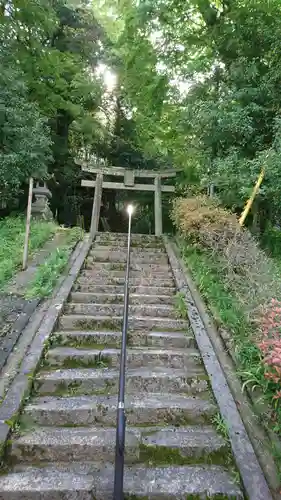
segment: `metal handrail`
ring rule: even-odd
[[[124,500],[123,484],[124,482],[124,462],[125,440],[126,421],[125,410],[125,384],[126,362],[127,333],[128,329],[129,290],[130,255],[131,245],[131,218],[133,209],[130,205],[128,209],[129,216],[128,229],[127,256],[124,292],[124,298],[123,321],[122,329],[121,352],[120,361],[119,384],[118,403],[117,410],[116,433],[115,464],[114,489],[114,493],[113,500]]]

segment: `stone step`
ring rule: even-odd
[[[179,464],[184,458],[188,462],[195,463],[204,459],[210,463],[216,464],[223,464],[225,460],[225,456],[229,449],[228,442],[210,426],[205,425],[193,425],[184,427],[163,427],[156,430],[153,427],[149,428],[140,428],[141,436],[141,443],[143,450],[140,457],[140,461],[145,458],[154,465],[167,462],[167,458],[173,456],[173,464]]]
[[[111,245],[104,245],[103,242],[98,242],[90,249],[89,255],[91,255],[96,251],[108,253],[109,252],[115,252],[117,251],[122,253],[127,254],[127,242],[125,245],[122,241],[118,246],[110,244]],[[136,256],[134,255],[149,253],[157,256],[160,255],[166,255],[165,248],[161,247],[146,247],[136,246],[132,245],[130,251],[131,256]]]
[[[61,345],[92,347],[96,345],[103,346],[120,347],[121,343],[121,332],[105,331],[98,332],[94,331],[59,331],[54,334],[54,341]],[[145,346],[171,348],[184,348],[195,347],[195,341],[193,335],[188,335],[181,332],[157,332],[145,333],[138,332],[138,336],[133,334],[128,337],[128,346]]]
[[[92,396],[60,397],[48,396],[36,398],[24,408],[23,420],[44,426],[63,426],[116,425],[117,396],[91,395]],[[208,423],[217,412],[217,408],[212,402],[193,396],[165,393],[138,393],[138,395],[126,395],[126,413],[128,425],[151,425],[163,422],[175,425],[200,424]]]
[[[23,472],[13,473],[0,477],[0,500],[70,500],[93,500],[93,491],[94,485],[92,476],[83,474],[75,474],[72,470],[68,471],[67,469],[60,471],[58,466],[52,465],[48,468],[27,468]]]
[[[124,288],[125,277],[117,277],[109,275],[107,276],[99,276],[91,274],[82,275],[77,279],[76,283],[79,285],[104,285],[123,285]],[[151,287],[149,286],[164,287],[174,287],[174,282],[172,278],[157,278],[141,276],[139,277],[130,277],[129,281],[130,285],[130,292],[131,290],[131,286],[144,286]]]
[[[124,304],[124,293],[118,294],[94,293],[72,292],[70,296],[70,301],[73,303],[79,303],[104,304]],[[171,297],[166,295],[154,295],[134,294],[130,294],[129,301],[130,305],[153,304],[158,304],[173,305],[175,302],[175,297]]]
[[[145,235],[131,234],[131,243],[132,247],[138,246],[147,247],[147,246],[164,247],[162,237],[156,237],[152,235]],[[128,236],[129,235],[120,233],[121,234],[114,233],[114,235],[111,233],[107,233],[106,235],[102,234],[101,237],[98,234],[93,245],[98,244],[106,245],[110,245],[110,244],[119,246],[120,245],[127,246]]]
[[[126,431],[125,454],[125,461],[129,463],[149,461],[150,465],[164,462],[168,453],[173,454],[175,464],[179,462],[194,463],[207,459],[213,463],[223,463],[224,455],[228,450],[227,442],[209,426],[188,426],[179,428],[169,427],[152,427],[148,428],[140,427],[127,427]],[[114,462],[115,454],[116,431],[114,427],[105,428],[95,427],[58,428],[44,427],[28,432],[13,441],[11,453],[13,463],[18,462],[34,463],[47,462],[87,461],[91,456],[102,462]]]
[[[119,369],[93,368],[82,368],[77,369],[61,369],[53,371],[41,372],[35,381],[35,391],[40,395],[84,395],[97,393],[112,394],[118,394],[119,373]],[[208,391],[208,385],[205,373],[203,367],[191,366],[186,369],[159,367],[126,369],[126,395],[141,392],[167,392],[194,394],[200,394]]]
[[[88,259],[91,257],[95,262],[123,262],[123,263],[127,261],[127,257],[126,253],[118,250],[114,251],[110,251],[100,250],[93,249],[90,253]],[[159,253],[159,254],[151,252],[139,252],[131,255],[130,261],[133,263],[139,263],[137,264],[146,263],[150,263],[159,264],[163,265],[168,264],[168,258],[166,254]]]
[[[73,291],[79,291],[83,293],[96,293],[119,294],[124,294],[124,285],[111,285],[113,284],[106,285],[98,283],[93,283],[79,284],[76,282],[73,287]],[[171,297],[175,295],[176,291],[175,286],[165,287],[152,286],[134,285],[130,284],[130,294],[147,295],[166,295]]]
[[[59,320],[59,328],[69,330],[114,330],[119,329],[121,331],[123,319],[121,316],[117,317],[109,316],[71,315],[62,315]],[[189,323],[186,321],[167,318],[153,318],[129,317],[128,325],[129,331],[142,330],[146,329],[150,331],[154,330],[162,331],[166,331],[170,330],[175,331],[188,331],[189,327]]]
[[[152,247],[159,248],[164,248],[164,246],[162,238],[158,239],[148,238],[140,238],[132,235],[131,240],[131,245],[133,248],[137,247],[148,248]],[[111,238],[96,238],[93,245],[109,245],[118,246],[122,245],[122,246],[126,247],[128,243],[128,235],[122,235]]]
[[[28,467],[22,472],[22,466],[18,466],[18,471],[0,477],[0,500],[94,500],[112,500],[113,496],[114,472],[114,464],[106,464],[101,468],[99,463],[84,462],[80,463],[71,464],[55,463],[46,467]],[[244,500],[244,494],[224,467],[213,465],[200,465],[149,467],[136,465],[131,467],[125,467],[124,482],[124,492],[127,498],[134,498],[138,500],[178,500],[214,499]]]
[[[193,369],[202,363],[199,351],[191,349],[173,349],[168,350],[164,349],[156,349],[148,347],[137,347],[133,348],[128,348],[126,354],[127,368],[135,368],[145,366],[165,366],[171,368],[185,368],[188,373],[189,368]],[[45,359],[48,366],[57,367],[78,367],[82,366],[95,367],[120,367],[120,361],[121,349],[108,348],[100,349],[78,349],[74,347],[56,347],[48,351]]]
[[[113,461],[115,454],[116,428],[100,428],[82,427],[68,428],[42,427],[27,433],[14,440],[12,444],[11,455],[13,461],[30,463],[34,463],[54,461],[71,462],[77,460],[86,461],[91,457],[99,461]],[[126,431],[126,461],[132,463],[139,460],[140,450],[140,433],[134,432],[127,428]]]
[[[125,270],[112,270],[112,271],[105,269],[95,269],[95,263],[91,264],[93,265],[88,265],[81,271],[80,276],[83,277],[93,277],[91,278],[98,277],[103,278],[107,277],[118,278],[125,278]],[[155,272],[139,270],[137,271],[130,271],[130,276],[129,274],[130,279],[137,278],[141,279],[143,278],[148,279],[154,277],[158,280],[168,280],[173,279],[173,273],[170,271],[153,271]]]
[[[96,315],[101,316],[122,316],[124,307],[123,304],[114,304],[72,303],[72,302],[65,305],[64,310],[65,314],[91,315],[94,316]],[[170,305],[156,304],[144,304],[140,305],[129,305],[129,316],[148,317],[174,318],[176,318],[176,312],[175,307]]]
[[[153,234],[141,233],[132,233],[131,236],[132,241],[136,241],[153,242],[161,243],[163,241],[161,236],[157,236]],[[96,240],[100,239],[105,240],[107,241],[111,239],[115,241],[117,239],[122,239],[127,240],[128,237],[127,232],[99,232],[98,234],[97,232]]]
[[[130,271],[142,271],[146,273],[149,272],[153,274],[155,272],[171,272],[171,268],[169,264],[165,264],[165,265],[149,263],[145,264],[145,263],[140,264],[136,263],[130,263]],[[112,271],[125,271],[126,267],[126,263],[102,262],[94,262],[94,269],[98,269]],[[90,259],[90,263],[93,263],[92,259]],[[87,264],[87,258],[85,263]]]

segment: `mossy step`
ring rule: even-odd
[[[67,345],[79,348],[90,347],[97,348],[98,345],[104,347],[119,347],[121,344],[121,331],[81,331],[77,331],[58,331],[53,336],[53,345]],[[171,348],[186,348],[195,347],[195,341],[193,335],[189,335],[182,332],[152,332],[150,333],[139,331],[135,334],[130,334],[128,340],[128,346],[145,346]]]
[[[222,464],[228,452],[228,443],[209,426],[166,427],[162,428],[157,426],[153,428],[135,427],[126,427],[126,450],[125,459],[126,463],[147,462],[151,465],[172,465],[195,464],[207,462],[217,464]],[[46,462],[68,462],[88,460],[91,455],[95,460],[113,462],[115,457],[116,427],[103,428],[97,427],[41,427],[27,432],[12,441],[11,456],[12,463],[19,462],[33,463]]]
[[[88,260],[91,256],[95,262],[126,262],[127,258],[126,253],[118,250],[114,251],[106,250],[108,251],[102,250],[93,249],[89,254]],[[140,252],[131,255],[130,261],[133,263],[149,263],[160,264],[164,265],[168,263],[168,258],[166,254],[149,252]]]
[[[99,424],[100,425],[115,425],[116,422],[117,396],[92,395],[90,396],[58,397],[50,396],[36,398],[24,408],[24,414],[28,419],[36,424],[46,426],[68,426],[73,425],[78,426]],[[127,395],[126,400],[126,413],[128,425],[156,424],[160,421],[175,425],[198,424],[203,424],[211,421],[217,410],[215,405],[211,402],[194,396],[166,393],[138,393],[138,395]]]
[[[107,241],[111,239],[115,241],[116,240],[122,239],[126,241],[127,241],[128,235],[126,232],[98,232],[96,237],[96,241],[100,240],[99,239]],[[134,241],[151,242],[162,243],[163,241],[162,237],[150,234],[142,233],[133,233],[132,232],[131,237],[132,242]]]
[[[130,263],[130,271],[141,271],[153,273],[156,272],[162,272],[171,271],[171,267],[168,263],[163,265],[159,264],[149,263],[144,263],[140,264],[133,262],[135,263]],[[107,262],[95,262],[95,269],[114,271],[115,270],[121,271],[125,271],[126,267],[126,262],[121,263]],[[85,264],[88,262],[86,258]],[[92,259],[90,259],[91,264],[92,263]]]
[[[153,255],[165,255],[166,253],[165,249],[159,245],[159,247],[155,246],[148,246],[132,245],[130,251],[132,256],[140,254],[144,254],[147,253]],[[121,252],[127,255],[127,244],[124,245],[121,241],[119,246],[115,245],[104,245],[103,242],[97,242],[95,246],[90,250],[89,255],[93,255],[92,254],[97,251],[102,252]]]
[[[102,244],[104,245],[109,244],[118,245],[123,244],[123,246],[127,246],[128,235],[124,233],[101,233],[96,236],[95,242],[94,240],[93,246],[97,244]],[[156,237],[155,235],[151,235],[131,234],[131,243],[132,247],[139,246],[145,246],[153,245],[156,247],[164,247],[162,237]]]
[[[71,302],[65,305],[64,310],[65,314],[72,314],[97,316],[122,316],[124,307],[123,304],[105,304],[81,303]],[[176,318],[176,311],[174,306],[164,304],[139,304],[135,305],[129,304],[129,316],[146,317]]]
[[[124,278],[125,276],[125,270],[116,270],[100,269],[96,269],[95,263],[89,265],[87,264],[81,272],[80,275],[81,277],[85,276],[96,277],[105,278],[103,277]],[[153,277],[158,280],[168,280],[173,278],[173,273],[170,271],[147,271],[139,270],[137,271],[130,271],[129,275],[130,279],[135,278],[149,278]]]
[[[70,296],[70,301],[74,303],[79,303],[106,304],[124,304],[124,293],[118,294],[94,293],[72,292]],[[160,304],[163,305],[174,305],[176,298],[165,295],[154,295],[134,294],[130,294],[130,305]]]
[[[97,293],[120,294],[124,294],[124,285],[110,284],[106,285],[98,283],[92,283],[80,284],[76,282],[73,287],[72,291],[79,291],[85,293]],[[147,295],[165,295],[171,297],[175,295],[176,291],[175,286],[165,287],[154,286],[134,285],[130,284],[130,294]]]
[[[34,383],[35,392],[39,395],[49,395],[53,394],[70,396],[91,394],[95,393],[114,394],[118,393],[119,373],[118,367],[114,369],[102,368],[79,368],[75,369],[60,369],[53,371],[45,371],[40,373],[37,377]],[[126,369],[126,394],[136,394],[140,392],[148,392],[185,393],[190,395],[203,394],[206,399],[208,392],[208,381],[203,367],[191,366],[187,370],[178,368],[156,367],[147,368],[143,367]]]
[[[18,466],[16,471],[0,478],[0,500],[94,500],[113,500],[113,490],[114,468],[113,464],[103,464],[102,468],[99,462],[82,462],[73,464],[54,463],[44,467],[26,467]],[[124,483],[125,500],[197,500],[201,499],[224,500],[243,500],[244,496],[239,486],[234,481],[230,474],[222,466],[196,466],[192,465],[184,466],[147,467],[137,465],[125,468]]]
[[[116,277],[111,275],[99,276],[91,273],[87,274],[84,273],[79,276],[76,282],[79,285],[85,285],[89,284],[93,285],[97,284],[102,285],[124,285],[125,276]],[[152,286],[161,287],[174,287],[174,282],[172,278],[163,278],[139,276],[140,277],[130,277],[129,284],[130,282],[130,290],[131,292],[131,287],[144,286],[148,287]]]
[[[43,462],[51,462],[58,461],[67,462],[88,460],[90,455],[100,462],[107,461],[113,461],[115,454],[116,428],[100,428],[82,427],[68,428],[45,427],[32,430],[13,440],[11,451],[11,459],[13,463],[18,462],[36,463]],[[126,433],[126,462],[133,463],[139,461],[140,451],[140,433],[134,432],[127,428]]]
[[[162,240],[158,241],[154,240],[143,240],[131,239],[131,249],[141,248],[142,249],[156,249],[165,250],[165,248]],[[92,247],[93,248],[99,245],[104,246],[115,248],[121,248],[127,250],[127,238],[112,238],[108,239],[96,239]]]
[[[114,316],[102,316],[80,315],[69,315],[65,314],[60,317],[59,322],[59,328],[69,330],[111,330],[116,331],[116,329],[121,330],[123,319],[121,316],[112,317]],[[182,320],[178,320],[167,318],[153,318],[129,317],[128,326],[130,332],[139,330],[156,331],[188,331],[189,327],[189,322]]]
[[[184,368],[188,374],[188,369],[195,370],[198,365],[202,366],[201,357],[198,350],[190,349],[158,349],[142,346],[142,347],[127,348],[126,359],[126,364],[127,368],[136,368],[146,366],[160,366],[168,368]],[[102,364],[109,367],[120,367],[120,360],[121,350],[115,348],[93,349],[78,349],[74,347],[59,347],[48,350],[46,357],[46,362],[48,366],[73,368],[81,366],[95,366],[99,367]]]

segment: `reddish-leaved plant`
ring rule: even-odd
[[[261,323],[261,340],[258,345],[263,355],[263,360],[265,368],[265,371],[264,375],[266,379],[270,381],[275,385],[274,390],[273,398],[278,404],[281,399],[281,302],[274,299],[272,299],[269,305],[265,310],[262,316]]]

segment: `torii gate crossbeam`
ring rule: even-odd
[[[161,236],[163,231],[162,218],[162,192],[167,192],[174,193],[175,187],[171,185],[162,185],[161,178],[172,178],[176,176],[177,170],[164,170],[160,171],[142,170],[129,170],[119,167],[100,167],[92,166],[89,162],[81,161],[76,163],[81,165],[83,171],[96,174],[96,179],[92,181],[90,180],[82,180],[80,184],[84,187],[91,187],[95,188],[95,192],[93,204],[90,233],[92,237],[98,230],[102,193],[102,189],[128,190],[149,191],[154,193],[155,228],[155,236]],[[123,176],[123,182],[114,182],[104,181],[104,175],[117,176]],[[153,184],[147,184],[135,183],[135,178],[143,178],[153,180]]]

